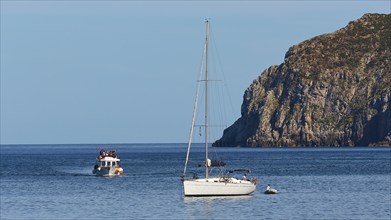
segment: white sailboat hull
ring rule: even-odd
[[[238,180],[234,178],[230,178],[224,181],[220,178],[210,178],[208,179],[198,179],[186,180],[183,182],[184,188],[184,195],[187,196],[233,196],[246,195],[250,194],[255,191],[256,185],[250,181],[242,180]]]

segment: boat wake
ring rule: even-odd
[[[56,175],[61,175],[68,176],[66,175],[77,176],[93,176],[91,169],[91,167],[84,167],[66,166],[56,166],[58,167],[53,167],[54,172],[55,170]]]

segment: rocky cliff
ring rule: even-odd
[[[348,146],[391,145],[391,14],[366,14],[361,18],[351,22],[345,27],[335,32],[315,37],[293,46],[286,53],[284,63],[272,66],[265,70],[248,88],[245,92],[241,112],[241,117],[232,125],[224,131],[223,137],[215,142],[213,146],[257,146],[261,147],[272,146]]]

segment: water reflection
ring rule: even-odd
[[[232,201],[234,202],[252,199],[253,195],[245,195],[243,196],[214,196],[196,197],[184,197],[184,203],[187,204],[200,203],[198,202],[206,203],[225,202]]]
[[[223,196],[200,197],[183,197],[184,204],[184,208],[185,214],[187,219],[207,219],[220,218],[224,216],[232,218],[237,214],[239,219],[241,219],[247,215],[245,209],[249,207],[249,205],[254,199],[254,195],[249,195],[245,196]],[[230,207],[230,210],[227,210],[226,207]],[[245,215],[240,215],[243,211]]]

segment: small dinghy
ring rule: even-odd
[[[276,194],[279,192],[275,189],[271,188],[267,190],[263,193],[266,194]]]
[[[276,194],[279,192],[277,190],[270,187],[270,184],[268,184],[266,188],[266,192],[265,190],[264,194]]]

